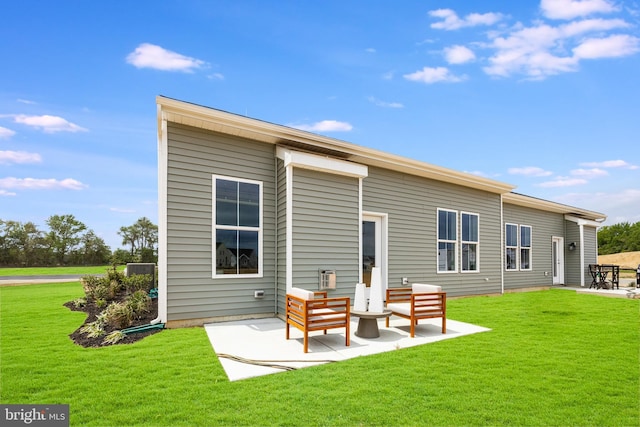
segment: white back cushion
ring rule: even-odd
[[[414,283],[413,285],[412,283],[412,293],[428,293],[441,292],[441,286],[440,286],[425,284]]]
[[[314,299],[314,295],[313,291],[310,291],[299,288],[293,287],[289,290],[288,294],[295,296],[304,300],[312,300]]]

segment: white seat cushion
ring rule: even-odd
[[[412,283],[412,293],[428,293],[441,292],[442,290],[441,286],[440,286],[425,284],[414,283],[413,285]]]
[[[409,303],[388,303],[386,308],[396,313],[399,313],[408,316],[412,315],[411,314],[411,304]]]
[[[313,300],[314,298],[314,292],[312,291],[305,290],[300,288],[292,287],[288,292],[288,294],[300,298],[304,300]]]

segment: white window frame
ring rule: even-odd
[[[264,256],[263,251],[263,208],[264,204],[263,193],[263,182],[259,181],[221,175],[212,175],[212,278],[223,278],[227,279],[238,278],[259,278],[263,277],[263,260]],[[216,187],[217,180],[224,180],[250,184],[258,185],[259,189],[259,227],[240,226],[217,225],[216,210]],[[216,238],[217,230],[253,231],[258,233],[258,273],[246,274],[217,274],[217,245]]]
[[[458,273],[459,267],[459,258],[458,260],[459,252],[458,248],[459,224],[459,212],[455,210],[441,208],[437,208],[436,233],[436,239],[437,243],[436,250],[436,254],[437,274],[445,274]],[[440,239],[439,231],[440,227],[440,212],[455,213],[455,239],[451,240],[445,239]],[[449,270],[445,269],[441,271],[439,250],[440,243],[454,244],[454,270]]]
[[[520,259],[518,264],[520,271],[532,271],[532,239],[533,233],[532,226],[526,225],[519,225],[519,231],[518,235],[519,239],[519,246],[518,255]],[[522,230],[529,228],[529,245],[524,247],[522,240]],[[528,258],[529,264],[528,268],[522,268],[522,250],[528,250]]]
[[[505,235],[504,239],[505,261],[505,265],[504,267],[505,271],[519,271],[519,228],[518,224],[510,223],[505,223]],[[508,234],[507,229],[509,227],[515,227],[516,239],[516,245],[507,245],[507,239]],[[515,254],[515,268],[509,268],[507,253],[508,249],[514,250]]]
[[[476,273],[480,272],[480,215],[477,213],[462,211],[460,213],[460,258],[461,262],[460,269],[462,273]],[[464,215],[475,216],[477,219],[477,241],[464,240],[463,231],[463,219]],[[464,246],[465,244],[470,245],[475,245],[476,249],[475,254],[476,258],[475,263],[475,269],[465,269],[465,267],[462,263]]]

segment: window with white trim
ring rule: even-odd
[[[521,225],[520,228],[520,270],[531,270],[531,240],[532,230],[531,226]]]
[[[457,272],[457,211],[438,209],[438,272]]]
[[[479,269],[478,263],[479,257],[479,215],[476,214],[461,212],[461,247],[462,263],[461,268],[463,272],[467,271],[478,271]]]
[[[505,224],[505,270],[518,270],[518,261],[517,257],[518,251],[518,225],[514,224]]]
[[[262,215],[263,197],[262,182],[213,175],[213,277],[231,277],[235,276],[244,277],[260,277],[262,273]]]

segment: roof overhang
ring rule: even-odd
[[[497,194],[506,194],[515,189],[512,185],[470,174],[395,155],[320,135],[235,114],[161,96],[157,96],[156,100],[158,107],[158,133],[162,132],[161,124],[163,120],[204,129],[228,135],[295,149],[368,166],[372,166],[463,186]]]
[[[601,225],[600,223],[606,220],[606,215],[598,212],[583,209],[542,199],[537,198],[516,193],[511,192],[503,195],[503,202],[509,204],[541,210],[555,213],[564,214],[566,218],[572,221],[579,219],[589,221],[593,221],[595,225]]]

